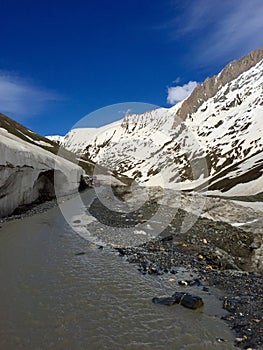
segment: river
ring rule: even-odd
[[[136,349],[193,350],[236,349],[233,345],[234,337],[220,317],[224,314],[219,299],[209,293],[201,292],[205,304],[203,308],[195,311],[187,309],[179,305],[171,306],[156,305],[151,302],[152,297],[170,294],[178,285],[169,282],[168,277],[144,275],[139,274],[135,266],[129,264],[110,248],[98,249],[98,246],[77,234],[73,228],[65,221],[59,207],[53,207],[47,211],[24,219],[1,223],[0,236],[0,350],[45,350],[50,349],[59,350]],[[61,205],[72,208],[74,218],[79,208],[75,197]],[[85,195],[89,202],[92,191],[88,191]],[[218,338],[223,338],[225,342],[218,342]],[[84,251],[84,255],[75,255]]]

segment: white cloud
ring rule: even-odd
[[[190,95],[191,93],[198,84],[196,81],[190,81],[182,86],[169,87],[168,90],[167,102],[170,104],[175,104],[180,101],[181,101]]]
[[[25,81],[17,77],[13,76],[8,73],[4,72],[0,72],[0,112],[22,119],[37,115],[40,112],[45,108],[47,104],[53,101],[61,100],[61,97],[60,97],[54,93],[48,92]]]
[[[178,76],[173,82],[174,84],[178,84],[181,80],[180,76],[179,78]]]

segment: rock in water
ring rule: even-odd
[[[159,297],[161,298],[156,297],[152,299],[153,304],[169,305],[180,304],[184,306],[185,307],[192,309],[196,309],[202,307],[204,303],[201,297],[182,292],[176,292],[170,297]]]
[[[120,256],[124,256],[125,254],[125,250],[123,248],[117,247],[116,246],[115,250],[118,251],[118,252]]]
[[[188,293],[180,292],[175,292],[172,296],[176,301],[176,303],[180,304],[188,308],[192,309],[196,309],[202,307],[204,303],[203,302],[202,298],[198,296],[192,295]]]

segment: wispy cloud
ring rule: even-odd
[[[167,102],[170,104],[175,104],[180,101],[181,101],[190,95],[191,93],[198,84],[198,83],[194,81],[190,81],[182,86],[169,87],[168,90]]]
[[[260,48],[263,44],[263,0],[215,0],[211,1],[203,0],[188,0],[184,6],[180,8],[180,14],[174,12],[174,17],[167,25],[165,29],[168,31],[169,35],[172,40],[185,40],[185,46],[190,46],[186,49],[191,55],[192,60],[199,63],[205,60],[211,62],[217,60],[238,58],[240,56],[247,53],[253,49]]]
[[[55,101],[61,100],[61,97],[54,93],[46,91],[22,79],[7,72],[0,72],[0,112],[7,114],[13,117],[16,117],[21,120],[26,119],[30,117],[35,116],[45,109],[50,102]]]
[[[131,113],[132,109],[128,108],[129,109],[123,110],[118,111],[118,113],[122,115],[123,116],[125,116]]]

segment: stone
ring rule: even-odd
[[[216,338],[217,342],[221,343],[224,342],[225,342],[225,340],[221,338]]]
[[[161,298],[156,297],[151,300],[155,304],[168,305],[170,306],[175,304],[179,304],[187,308],[194,309],[192,310],[202,307],[204,303],[201,297],[182,292],[176,292],[170,297],[159,297]]]
[[[176,303],[183,305],[185,307],[192,309],[196,309],[202,307],[204,303],[203,302],[202,298],[198,296],[192,295],[188,293],[180,292],[176,292],[171,296],[176,299]]]
[[[240,299],[234,298],[226,298],[223,302],[223,308],[232,313],[234,313],[236,311],[237,307],[240,302]]]
[[[114,249],[117,250],[120,256],[124,256],[125,254],[125,252],[123,248],[121,248],[118,247]]]
[[[177,283],[182,286],[187,286],[188,284],[188,282],[182,280]]]

